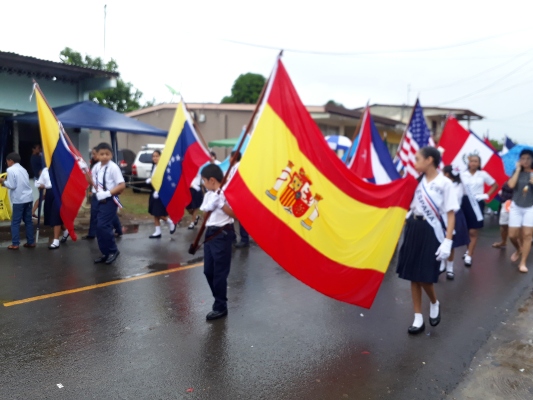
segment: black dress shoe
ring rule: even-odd
[[[60,243],[64,243],[66,242],[70,235],[71,234],[66,234],[68,235],[64,236],[60,239]]]
[[[437,317],[435,318],[429,318],[430,325],[434,327],[435,326],[437,326],[440,322],[441,318],[441,314],[440,307],[439,305],[439,312]]]
[[[95,236],[86,235],[81,238],[84,240],[91,240],[95,239]]]
[[[423,323],[421,327],[410,326],[408,329],[408,333],[411,334],[417,334],[423,332],[425,329],[425,324]]]
[[[115,253],[110,254],[105,262],[106,264],[110,264],[114,262],[116,260],[120,253],[121,252],[117,250],[117,252]]]
[[[235,244],[235,248],[245,248],[249,247],[249,243],[240,242]]]
[[[175,224],[174,227],[174,229],[170,230],[170,234],[174,234],[175,233],[177,228],[177,224]]]
[[[228,312],[227,309],[223,311],[212,311],[207,314],[206,319],[207,320],[214,320],[227,316]]]
[[[94,259],[94,263],[96,264],[100,263],[104,263],[107,260],[108,256],[102,255],[103,256],[98,257],[100,258]]]
[[[447,280],[454,280],[454,272],[447,272],[446,275]]]
[[[152,239],[161,238],[161,234],[157,234],[159,235],[150,235],[149,238]]]

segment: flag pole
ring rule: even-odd
[[[39,191],[38,210],[37,225],[36,232],[36,236],[35,243],[38,243],[39,237],[40,228],[41,214],[41,207],[43,196],[43,189],[40,189],[39,187]]]
[[[250,134],[256,116],[263,102],[266,90],[272,77],[272,73],[265,83],[261,91],[253,113],[246,127],[245,133],[242,137],[236,150],[230,159],[230,164],[221,182],[220,188],[217,193],[220,193],[228,178],[232,168],[237,161],[238,155],[240,152],[248,134]],[[212,212],[206,212],[204,216],[202,224],[194,241],[190,246],[189,251],[188,249],[189,254],[194,255],[200,246],[200,241],[206,227],[206,223]],[[283,50],[281,50],[277,57],[277,61],[283,56]]]

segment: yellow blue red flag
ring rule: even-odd
[[[158,193],[171,219],[176,223],[183,217],[184,209],[191,202],[190,185],[198,173],[201,166],[210,160],[209,152],[203,144],[195,129],[183,102],[179,102],[160,160],[153,175],[151,184]]]
[[[349,170],[329,148],[321,132],[303,105],[282,63],[279,59],[269,80],[254,130],[238,169],[230,181],[225,194],[238,219],[258,244],[286,270],[301,281],[318,291],[337,300],[369,308],[372,304],[391,259],[401,232],[405,217],[417,185],[416,179],[409,177],[378,186],[362,180]]]

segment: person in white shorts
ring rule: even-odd
[[[512,176],[508,182],[509,187],[513,189],[513,194],[512,201],[509,213],[509,237],[516,250],[511,257],[511,261],[515,262],[519,260],[519,271],[524,273],[528,271],[526,263],[531,247],[531,242],[533,234],[533,173],[532,169],[533,157],[533,151],[525,149],[520,152],[520,158],[516,165],[516,169]]]
[[[501,200],[499,215],[499,220],[501,240],[500,242],[496,242],[492,244],[492,248],[505,249],[507,243],[509,227],[509,214],[512,196],[513,196],[513,190],[508,187],[507,181],[502,187],[500,193],[500,202]]]

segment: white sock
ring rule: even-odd
[[[60,244],[60,243],[59,239],[54,239],[52,244],[55,246],[59,246]]]
[[[424,321],[423,320],[423,315],[420,313],[415,313],[414,316],[414,320],[412,326],[418,328],[422,326]]]
[[[169,226],[169,229],[172,230],[174,229],[175,225],[171,219],[169,219],[171,218],[167,219],[167,222]]]
[[[156,226],[155,229],[153,236],[154,235],[159,235],[161,234],[161,230],[160,226]]]
[[[437,299],[436,303],[430,303],[430,318],[437,318],[439,313],[439,302]]]
[[[453,271],[454,261],[447,261],[446,264],[446,271],[448,272],[452,272],[453,274]]]
[[[442,260],[440,264],[440,266],[439,271],[442,272],[445,270],[446,261],[444,260]]]
[[[68,230],[64,230],[63,232],[63,236],[65,237],[69,234]]]

